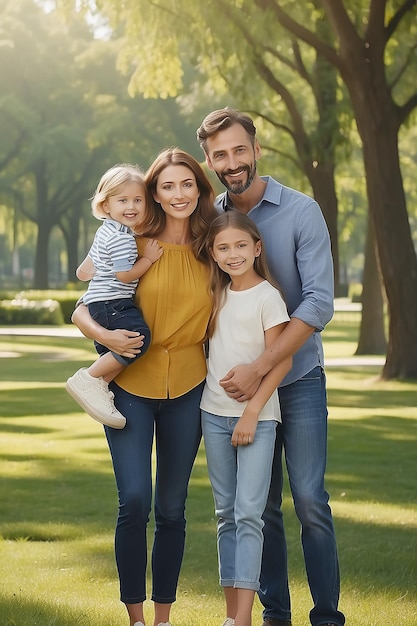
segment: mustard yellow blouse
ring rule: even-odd
[[[206,373],[206,364],[203,345],[212,304],[209,292],[209,268],[196,259],[190,246],[170,244],[159,241],[160,246],[164,249],[162,257],[140,278],[136,296],[136,303],[141,309],[145,320],[151,331],[151,345],[145,354],[126,368],[116,379],[117,384],[130,393],[147,398],[176,398],[189,391],[205,379]],[[137,239],[140,256],[148,239],[141,237]]]

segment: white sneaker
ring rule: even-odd
[[[108,384],[101,378],[93,378],[86,370],[86,368],[82,368],[66,381],[66,390],[81,407],[95,420],[105,425],[118,429],[124,428],[126,421],[125,417],[115,408],[113,400],[114,395],[108,388]]]
[[[145,625],[141,622],[135,622],[134,626],[143,626]]]
[[[159,623],[158,626],[170,626],[172,625],[168,622],[164,623]]]
[[[228,617],[225,621],[222,626],[234,626],[235,620],[232,618]]]

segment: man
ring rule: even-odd
[[[216,199],[220,210],[238,210],[250,216],[259,228],[265,244],[270,270],[283,290],[291,320],[276,342],[251,364],[238,364],[222,379],[221,384],[229,395],[242,401],[251,397],[268,371],[288,355],[293,355],[293,366],[279,388],[282,419],[282,427],[278,430],[269,499],[264,514],[264,549],[259,596],[264,607],[263,626],[291,626],[291,614],[287,567],[287,556],[281,507],[282,497],[282,447],[284,451],[295,509],[301,524],[301,536],[308,579],[314,606],[309,615],[312,626],[343,626],[346,617],[338,610],[340,584],[337,550],[332,517],[324,484],[327,448],[327,405],[321,332],[333,316],[333,268],[328,231],[318,203],[306,195],[282,185],[271,177],[259,177],[256,164],[262,154],[252,119],[236,110],[227,107],[208,114],[196,133],[209,168],[214,171],[227,190]]]

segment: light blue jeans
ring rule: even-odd
[[[258,422],[254,440],[252,444],[235,448],[231,444],[231,437],[238,418],[219,416],[202,411],[202,425],[209,475],[213,491],[215,510],[218,519],[217,530],[220,584],[224,587],[233,587],[258,591],[262,555],[263,537],[262,529],[263,525],[262,517],[269,490],[276,429],[276,422],[272,420]]]
[[[282,423],[277,432],[270,493],[264,515],[264,550],[259,597],[264,607],[264,617],[275,618],[285,621],[291,618],[287,568],[287,554],[281,506],[283,481],[282,464],[282,448],[284,452],[296,514],[301,524],[301,538],[308,581],[314,605],[310,613],[311,625],[318,626],[329,623],[341,626],[345,623],[345,617],[338,609],[340,584],[338,557],[331,510],[328,503],[329,497],[324,484],[327,454],[327,406],[325,376],[321,367],[317,367],[297,381],[279,389]]]

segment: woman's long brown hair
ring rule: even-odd
[[[171,147],[161,152],[150,166],[145,177],[145,183],[150,193],[152,200],[145,213],[145,218],[143,226],[143,235],[149,237],[157,237],[165,225],[166,217],[161,205],[154,200],[159,175],[167,167],[171,165],[179,165],[184,166],[193,171],[200,194],[196,208],[190,217],[190,224],[192,236],[192,249],[197,259],[208,262],[208,255],[205,244],[209,225],[218,214],[214,207],[214,194],[213,189],[204,171],[198,162],[189,154],[176,147]]]

